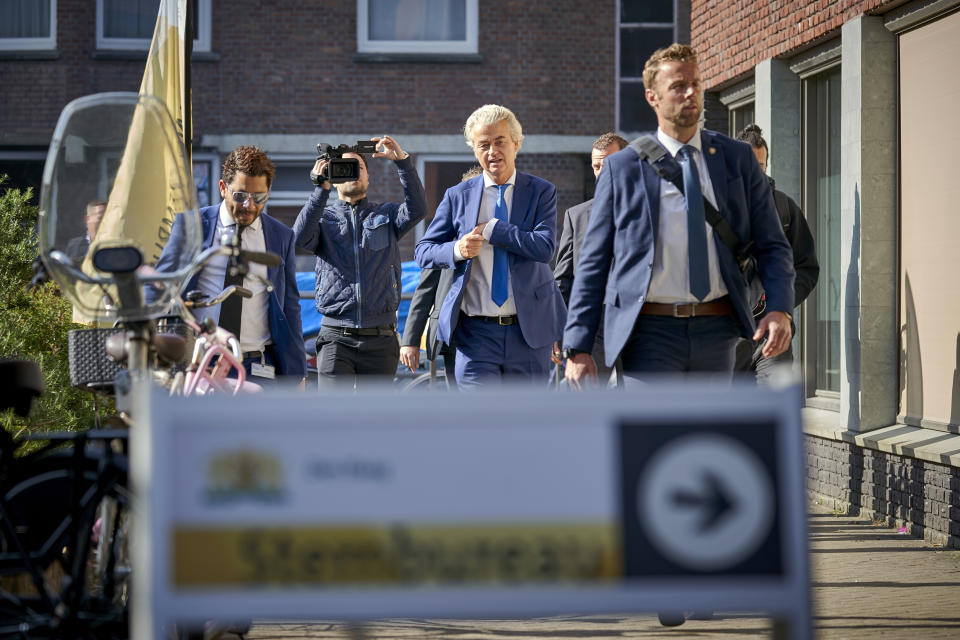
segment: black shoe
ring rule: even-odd
[[[678,613],[676,612],[668,613],[658,612],[658,618],[661,625],[665,627],[676,627],[684,624],[687,616],[683,613]]]

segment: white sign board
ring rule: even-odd
[[[809,637],[809,605],[800,389],[721,388],[688,383],[582,394],[536,391],[402,395],[389,392],[348,395],[302,394],[180,399],[155,396],[150,399],[150,422],[132,437],[142,518],[136,579],[135,637],[147,637],[175,619],[298,618],[359,620],[388,617],[525,617],[559,613],[701,610],[763,610],[794,623],[797,637]]]

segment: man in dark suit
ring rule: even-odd
[[[427,327],[426,348],[428,359],[435,364],[438,356],[442,356],[444,360],[444,373],[449,389],[454,387],[455,350],[448,346],[439,342],[437,338],[439,316],[441,305],[447,294],[453,281],[453,271],[449,269],[422,269],[420,281],[410,302],[400,350],[400,361],[413,372],[419,367],[420,343],[424,328]],[[462,175],[461,183],[482,174],[482,167],[474,166]]]
[[[87,204],[84,219],[86,231],[83,235],[72,238],[68,241],[65,252],[71,258],[75,265],[80,266],[85,258],[91,243],[97,232],[105,211],[107,205],[106,201],[100,200],[93,200]]]
[[[819,276],[819,266],[812,234],[801,209],[794,200],[778,189],[772,177],[766,176],[773,191],[775,204],[781,225],[792,249],[795,274],[794,295],[794,306],[800,306],[816,286]],[[756,342],[743,339],[737,343],[735,371],[752,372],[759,383],[767,383],[779,365],[790,365],[793,361],[793,353],[790,345],[780,354],[774,357],[764,357],[762,340]],[[768,160],[768,146],[758,125],[750,124],[737,134],[737,139],[749,143],[762,170],[766,172]],[[757,315],[765,313],[765,308],[754,310]]]
[[[259,148],[243,145],[233,150],[224,161],[219,186],[222,202],[200,210],[204,250],[220,242],[224,233],[240,233],[240,247],[252,251],[267,251],[280,255],[281,265],[273,268],[251,262],[246,277],[233,279],[227,272],[227,257],[219,256],[210,261],[188,284],[186,290],[198,289],[214,297],[231,284],[240,284],[254,294],[246,300],[234,294],[220,305],[196,310],[197,320],[209,317],[239,337],[246,373],[259,383],[273,379],[278,375],[303,383],[306,375],[306,359],[303,341],[294,254],[294,234],[286,225],[263,212],[275,172],[274,164]],[[171,228],[171,234],[156,267],[159,272],[179,268],[179,251],[185,230],[179,215]]]
[[[515,159],[523,138],[520,124],[510,109],[497,105],[486,105],[476,110],[467,120],[463,132],[483,170],[483,175],[448,189],[429,228],[416,247],[416,259],[422,268],[455,269],[454,281],[440,309],[438,339],[456,348],[456,380],[462,390],[516,376],[544,382],[548,379],[551,345],[562,333],[565,308],[548,264],[554,255],[556,232],[556,187],[544,180],[515,170]]]
[[[621,356],[626,377],[641,377],[660,372],[711,372],[720,378],[731,378],[737,337],[768,338],[764,350],[767,357],[779,354],[789,345],[794,273],[791,253],[775,211],[771,190],[748,144],[698,128],[703,96],[695,49],[676,44],[656,51],[646,63],[643,76],[646,98],[658,117],[657,141],[669,152],[665,160],[683,176],[684,193],[629,148],[608,157],[599,178],[573,287],[564,337],[567,380],[576,388],[597,371],[590,353],[602,317],[607,365]],[[742,241],[750,240],[767,298],[768,312],[756,327],[743,276],[733,253],[705,221],[703,199],[710,201]]]
[[[554,275],[565,304],[569,304],[569,298],[576,272],[576,265],[588,223],[592,199],[574,206],[565,212],[554,271]],[[627,141],[616,133],[610,132],[602,135],[594,142],[591,153],[591,164],[596,179],[599,175],[606,157],[621,150],[627,146]],[[606,366],[603,348],[602,331],[598,331],[594,344],[593,355],[598,367],[598,377],[601,382],[608,381],[613,369]],[[561,347],[559,341],[554,344],[554,362],[561,363]]]

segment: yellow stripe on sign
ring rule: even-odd
[[[542,524],[531,525],[383,526],[292,528],[176,528],[172,541],[174,584],[179,587],[295,585],[336,585],[381,586],[404,584],[485,584],[591,582],[619,579],[622,575],[622,548],[617,528],[612,524]]]

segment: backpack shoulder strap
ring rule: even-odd
[[[667,151],[653,135],[643,134],[631,142],[629,146],[639,157],[642,161],[647,162],[661,178],[672,183],[681,193],[685,195],[681,172],[667,170],[667,164],[663,160],[670,157]],[[722,241],[734,255],[742,267],[751,258],[752,242],[743,244],[727,221],[711,203],[704,196],[703,201],[706,220],[716,232]]]

